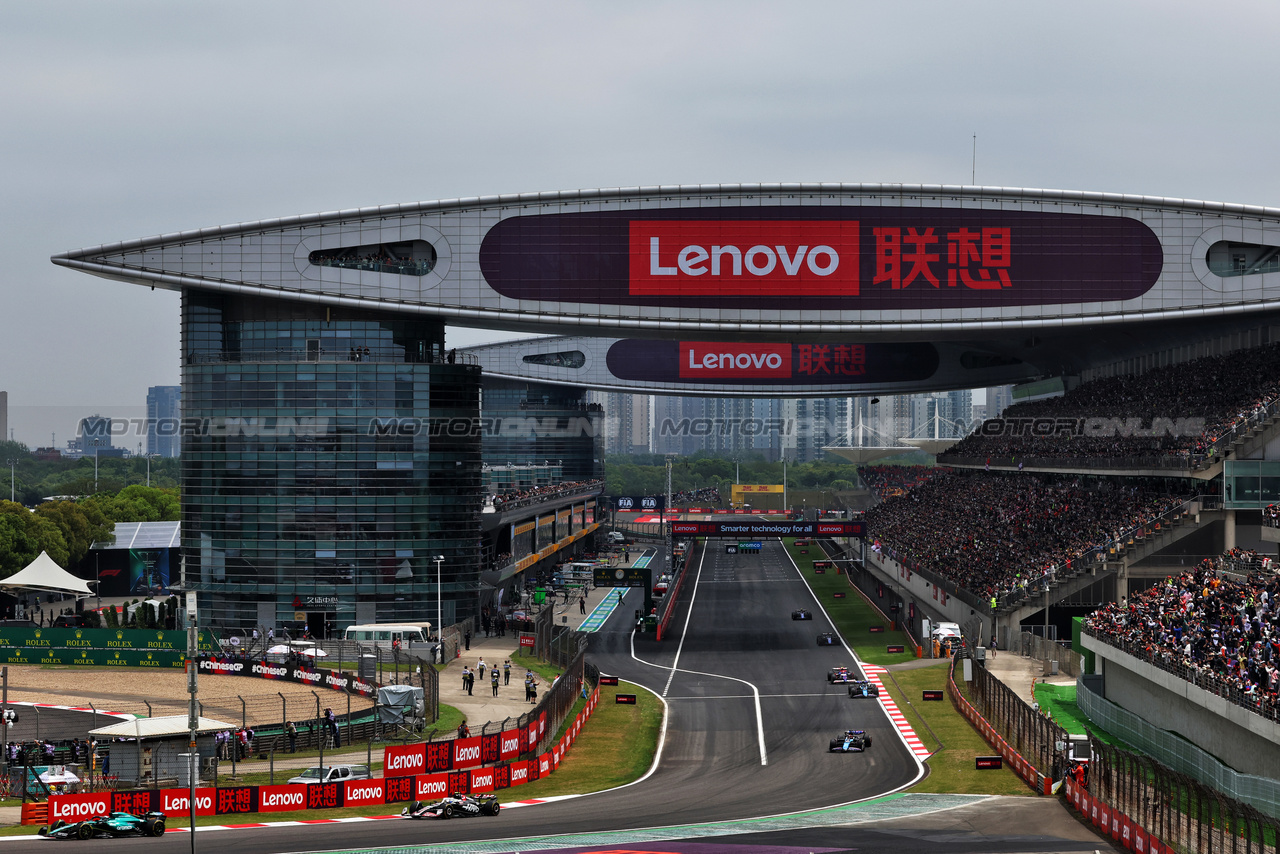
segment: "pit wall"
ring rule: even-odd
[[[555,771],[600,701],[598,686],[562,737],[545,752],[525,761],[503,762],[505,756],[518,755],[537,746],[545,734],[547,719],[545,712],[524,728],[469,739],[386,747],[384,753],[384,770],[390,766],[396,775],[319,785],[201,787],[196,789],[196,813],[201,816],[265,814],[303,810],[369,806],[421,800],[436,800],[451,792],[492,793],[537,780]],[[189,789],[155,789],[51,796],[46,820],[72,822],[116,811],[138,814],[155,811],[178,815],[189,815]]]

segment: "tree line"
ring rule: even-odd
[[[176,521],[181,517],[178,489],[131,485],[112,493],[100,493],[78,500],[59,499],[41,502],[32,510],[16,502],[0,499],[0,578],[7,577],[20,570],[45,551],[63,568],[73,566],[86,556],[93,542],[110,540],[117,522]]]

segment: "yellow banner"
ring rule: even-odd
[[[744,494],[779,493],[784,493],[784,485],[763,485],[735,484],[731,486],[731,500],[735,503],[740,503]]]

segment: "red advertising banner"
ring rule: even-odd
[[[426,743],[426,772],[431,773],[452,770],[453,749],[451,741],[441,741]]]
[[[471,771],[470,782],[470,791],[473,793],[490,792],[494,790],[495,786],[495,771],[491,768],[485,768]]]
[[[492,764],[500,761],[500,753],[501,733],[493,733],[481,736],[481,760],[482,764]]]
[[[339,783],[308,785],[304,787],[306,791],[307,809],[334,809],[342,806],[342,789]]]
[[[481,764],[481,737],[477,736],[471,738],[461,739],[455,739],[451,742],[452,748],[452,768],[457,769],[466,768]]]
[[[525,750],[534,750],[539,740],[539,731],[537,721],[532,721],[527,725],[526,734]]]
[[[538,756],[536,761],[538,766],[539,778],[547,775],[552,771],[551,754],[545,753]]]
[[[538,733],[539,737],[545,734],[547,725],[547,712],[544,711],[540,713],[538,720]]]
[[[48,804],[48,817],[50,821],[60,820],[68,822],[75,822],[98,815],[107,814],[112,811],[112,806],[110,793],[95,793],[91,794],[63,795],[50,796]]]
[[[529,778],[530,762],[522,762],[514,763],[509,766],[509,785],[514,786],[521,785],[530,781]]]
[[[859,295],[859,221],[726,221],[633,220],[629,225],[629,292],[633,295],[773,295],[784,292],[793,295]]]
[[[432,800],[441,798],[449,794],[449,774],[433,774],[431,775],[420,775],[415,777],[414,800]]]
[[[257,812],[285,812],[305,809],[306,803],[306,787],[297,785],[279,785],[277,786],[260,786],[258,790]],[[213,814],[200,811],[200,790],[197,790],[197,800],[198,814]],[[184,793],[184,790],[172,790],[175,794]],[[185,812],[185,809],[180,809],[175,812]]]
[[[379,778],[344,781],[344,805],[349,806],[361,806],[373,804],[381,804],[386,802],[385,791],[383,779]]]
[[[522,740],[520,730],[509,730],[501,732],[500,741],[499,759],[506,760],[514,758],[523,752],[521,744]]]
[[[384,777],[408,776],[425,773],[428,769],[426,760],[427,756],[426,744],[389,745],[384,748]]]
[[[414,786],[414,777],[383,777],[383,781],[385,793],[385,801],[389,803],[402,802],[413,800]]]
[[[160,789],[160,810],[167,814],[190,815],[190,791],[186,789]],[[208,787],[201,787],[196,789],[196,814],[204,816],[215,815],[216,788]],[[261,803],[261,793],[273,788],[295,790],[296,805],[288,809],[302,809],[303,795],[298,786],[281,786],[279,787],[259,787],[259,803]],[[51,809],[50,818],[54,818]]]
[[[533,648],[535,645],[535,636],[531,634],[521,634],[519,639],[520,647],[525,648]]]

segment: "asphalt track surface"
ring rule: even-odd
[[[394,820],[280,828],[237,829],[196,834],[196,850],[262,854],[447,846],[451,843],[487,842],[486,851],[520,850],[499,841],[684,825],[775,815],[861,801],[911,785],[923,772],[876,701],[850,699],[844,686],[827,684],[826,671],[834,665],[855,663],[843,646],[818,647],[816,635],[832,628],[778,541],[768,541],[760,555],[728,555],[711,540],[690,567],[667,638],[661,643],[630,631],[636,591],[592,640],[591,659],[603,672],[643,686],[666,699],[668,715],[660,764],[648,778],[631,786],[599,794],[504,811],[498,818],[430,822]],[[627,850],[706,852],[736,850],[811,850],[914,851],[942,835],[951,851],[1093,850],[1101,840],[1086,845],[1055,837],[1030,847],[974,828],[964,812],[981,808],[971,805],[945,813],[961,824],[958,831],[940,831],[923,822],[918,833],[898,821],[886,832],[815,826],[743,834],[672,845],[677,832],[660,845],[627,843]],[[99,840],[63,843],[88,851],[141,847],[158,853],[191,851],[191,836],[174,832],[154,841]],[[865,729],[873,738],[872,748],[864,754],[829,754],[828,739],[847,728]],[[47,839],[5,842],[0,851],[19,851],[50,844]],[[816,611],[813,621],[792,621],[791,611],[803,607]],[[278,819],[303,819],[305,814],[277,814]],[[605,845],[572,850],[605,850]]]

